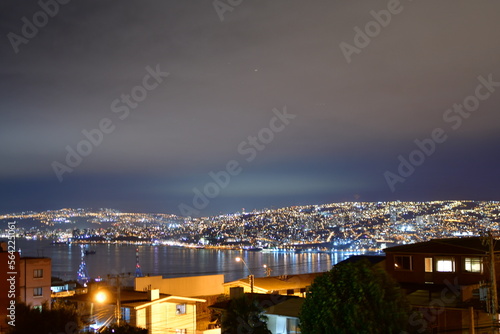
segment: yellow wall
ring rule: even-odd
[[[144,291],[152,289],[159,289],[160,293],[188,297],[215,295],[224,293],[223,282],[224,284],[224,275],[209,275],[205,276],[199,276],[175,278],[167,278],[163,279],[161,276],[141,277],[135,278],[135,291]]]
[[[196,329],[196,304],[186,304],[186,314],[177,314],[177,303],[169,302],[164,302],[155,304],[136,310],[135,322],[135,326],[149,329],[149,334],[154,334],[175,333],[175,329],[186,329],[188,333],[195,333]]]

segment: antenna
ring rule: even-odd
[[[80,245],[81,251],[81,261],[77,274],[77,282],[86,287],[90,279],[87,268],[85,260],[85,256],[84,245]]]
[[[144,276],[141,269],[139,262],[139,250],[140,249],[136,248],[136,262],[135,277],[142,277]]]

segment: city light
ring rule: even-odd
[[[95,301],[102,304],[103,303],[107,300],[107,296],[106,292],[102,291],[98,291],[100,292],[97,292],[94,299],[95,299]]]

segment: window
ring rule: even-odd
[[[436,257],[436,271],[439,272],[455,272],[455,261],[454,257]]]
[[[176,307],[176,314],[179,315],[186,314],[186,304],[177,304]]]
[[[41,287],[37,287],[33,289],[33,296],[35,297],[39,297],[43,296],[43,288]]]
[[[33,272],[33,278],[43,278],[43,269],[35,269]]]
[[[394,263],[396,271],[397,270],[412,270],[412,257],[410,256],[396,256],[394,257],[395,261]]]
[[[286,332],[288,334],[295,334],[300,333],[298,325],[298,319],[296,318],[288,318],[286,319],[287,323]]]
[[[425,260],[425,272],[433,272],[433,261],[432,257],[426,257]]]
[[[122,307],[121,310],[121,315],[123,320],[127,322],[130,322],[130,308],[124,307]]]
[[[464,270],[465,272],[476,273],[482,273],[482,261],[481,257],[466,257],[465,260],[464,266]]]

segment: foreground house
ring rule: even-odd
[[[148,334],[173,333],[191,334],[198,333],[196,326],[197,322],[196,313],[196,309],[197,303],[204,303],[204,299],[193,298],[161,294],[156,290],[152,290],[144,292],[140,292],[129,290],[122,290],[120,294],[120,309],[121,319],[133,326],[148,329]],[[89,321],[89,327],[94,330],[98,330],[112,323],[116,320],[117,301],[113,289],[99,288],[97,289],[91,289],[90,293],[83,295],[77,295],[68,299],[77,304],[78,310],[84,314]],[[99,302],[95,299],[98,292],[104,292],[107,296],[104,301]]]
[[[423,319],[417,320],[423,328],[431,328],[449,333],[468,333],[473,327],[477,330],[491,329],[494,322],[498,328],[498,323],[488,311],[492,308],[492,297],[496,292],[492,287],[491,256],[490,249],[494,253],[495,270],[497,281],[500,277],[500,243],[488,238],[474,238],[460,238],[440,239],[388,248],[384,250],[386,254],[386,271],[396,279],[405,291],[411,304],[422,313]],[[490,248],[489,241],[494,241]]]
[[[311,273],[307,274],[288,275],[265,277],[254,277],[254,293],[269,294],[291,295],[296,296],[305,297],[306,292],[308,287],[311,285],[315,278],[323,274],[324,273]],[[244,278],[236,281],[228,282],[223,284],[225,294],[229,294],[230,289],[234,287],[239,287],[244,288],[244,292],[251,293],[251,284],[248,278]]]
[[[227,300],[213,304],[210,308],[224,312],[231,308],[231,303],[233,299],[242,297],[244,295],[250,299],[255,299],[264,311],[263,313],[267,318],[266,324],[272,334],[295,334],[300,333],[299,322],[299,315],[304,299],[296,296],[275,294],[244,293],[244,289],[241,287],[233,287],[230,291],[230,298]],[[242,328],[246,328],[246,326],[242,324]]]
[[[196,311],[197,325],[198,330],[207,330],[216,327],[212,317],[211,310],[207,307],[216,302],[218,297],[224,293],[224,274],[212,275],[194,276],[171,278],[164,278],[161,276],[152,276],[138,277],[134,278],[134,291],[145,291],[157,289],[163,294],[202,299],[208,301],[203,303],[197,303]]]

